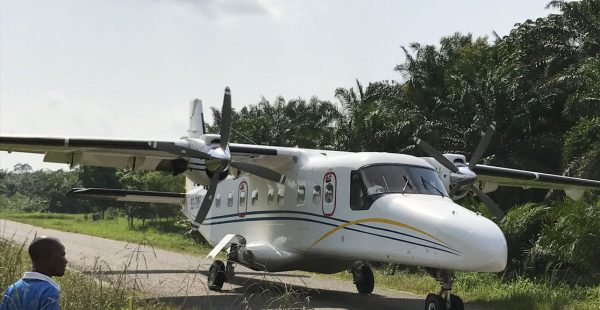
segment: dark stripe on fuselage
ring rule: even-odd
[[[315,220],[311,219],[294,217],[262,217],[258,218],[243,218],[239,219],[208,223],[201,224],[208,226],[226,224],[244,222],[262,221],[271,220],[283,220],[302,221],[316,223],[334,227],[339,226],[334,224]],[[368,232],[348,227],[344,227],[343,229],[357,232],[388,239],[411,244],[428,248],[437,250],[448,253],[454,255],[460,256],[459,254],[452,252],[448,250],[432,246],[422,244],[406,240],[383,235]]]
[[[253,211],[244,213],[245,216],[253,215],[268,214],[296,214],[312,216],[324,219],[327,219],[337,221],[341,223],[348,223],[349,221],[332,217],[328,217],[318,214],[306,212],[298,211],[292,211],[277,210],[273,211]],[[358,226],[387,232],[412,238],[427,242],[447,249],[451,251],[458,252],[451,247],[429,240],[409,234],[384,228],[377,227],[365,224],[355,224]],[[226,215],[218,216],[204,219],[204,225],[218,224],[223,223],[228,223],[229,221],[216,222],[210,223],[206,223],[206,221],[229,218],[238,216],[238,214],[230,214]],[[306,219],[304,220],[312,221],[334,227],[339,226],[336,224]],[[346,227],[345,229],[356,230],[353,228]],[[302,219],[301,217],[296,219]],[[364,232],[370,234],[372,233]]]

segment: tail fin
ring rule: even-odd
[[[198,99],[194,99],[190,104],[190,120],[188,134],[188,138],[197,138],[201,136],[205,133],[205,127],[203,115],[202,101]]]

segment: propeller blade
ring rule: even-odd
[[[487,207],[498,220],[500,220],[504,217],[504,213],[499,207],[487,194],[480,190],[477,186],[471,184],[471,188],[475,193]]]
[[[442,164],[444,166],[454,173],[458,173],[459,171],[457,167],[446,158],[438,151],[430,145],[424,141],[417,137],[414,137],[415,144],[419,147],[425,152],[432,157]]]
[[[227,147],[229,141],[231,125],[232,120],[231,119],[232,112],[231,101],[231,93],[229,87],[226,87],[225,89],[223,105],[221,113],[221,131],[220,136],[221,134],[220,140],[221,138],[220,145],[223,150]]]
[[[469,165],[469,169],[474,169],[474,168],[481,158],[481,157],[487,148],[490,142],[494,132],[496,123],[492,122],[486,131],[484,135],[476,148],[476,149],[470,160]]]
[[[209,186],[206,194],[199,209],[195,219],[195,223],[202,224],[208,213],[212,204],[219,180],[221,172],[225,169],[225,166],[221,166],[214,172]]]
[[[236,161],[232,161],[230,165],[238,169],[255,175],[268,180],[282,184],[284,184],[286,180],[286,177],[278,172],[265,167],[245,162]]]

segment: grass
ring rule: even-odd
[[[513,280],[503,281],[499,275],[491,273],[473,273],[457,272],[455,281],[453,293],[459,295],[464,301],[478,305],[486,309],[523,309],[542,310],[575,309],[579,310],[588,309],[600,309],[600,286],[592,287],[570,287],[564,284],[551,285],[544,282],[535,282],[526,278],[517,278]],[[414,272],[400,271],[393,275],[385,275],[382,270],[374,269],[375,281],[377,286],[423,295],[433,292],[438,292],[440,287],[437,282],[423,271]],[[335,277],[347,280],[352,280],[352,275],[348,273],[338,273]]]
[[[61,287],[61,309],[66,310],[111,309],[169,309],[166,305],[147,300],[141,293],[130,288],[131,276],[126,273],[121,274],[115,277],[102,277],[96,264],[88,275],[68,269],[63,277],[54,278]],[[28,271],[31,264],[25,244],[18,244],[10,240],[0,239],[0,290],[3,290],[22,276],[23,272]]]
[[[210,250],[208,244],[199,244],[190,237],[185,236],[186,228],[171,221],[146,221],[145,226],[140,223],[134,223],[134,227],[131,230],[128,226],[126,218],[119,217],[109,220],[104,220],[92,221],[91,219],[85,220],[86,216],[79,214],[32,213],[12,212],[0,212],[0,218],[28,224],[40,227],[95,236],[109,239],[142,244],[148,244],[154,247],[169,250],[185,253],[201,255],[206,255]]]

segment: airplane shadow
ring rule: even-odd
[[[315,289],[302,285],[291,285],[278,277],[286,276],[304,278],[311,278],[305,275],[283,274],[245,273],[240,272],[232,279],[231,284],[226,283],[221,292],[212,292],[208,295],[186,296],[170,296],[153,299],[183,309],[282,309],[328,308],[359,309],[421,309],[424,305],[423,299],[415,298],[390,298],[375,294],[363,295],[353,292],[338,291],[334,288],[328,289]],[[248,274],[263,276],[261,277],[244,277]],[[205,274],[205,270],[199,272]]]

